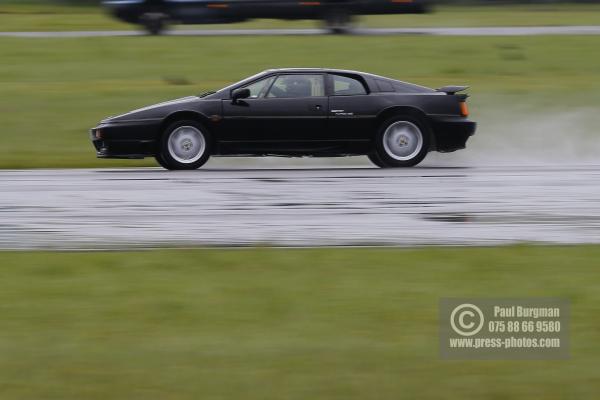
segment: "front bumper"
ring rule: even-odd
[[[431,123],[434,133],[435,139],[434,150],[441,152],[452,152],[466,147],[466,142],[476,132],[476,123],[463,117],[440,117],[432,119]]]
[[[97,158],[109,158],[138,159],[154,155],[156,152],[156,138],[158,137],[159,121],[133,121],[135,122],[115,123],[102,123],[96,127],[91,129],[89,135],[96,152]]]
[[[91,141],[96,151],[97,158],[107,158],[130,159],[142,159],[154,154],[155,142],[121,141],[114,141],[98,139],[95,139]]]

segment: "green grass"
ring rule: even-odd
[[[583,109],[593,110],[600,102],[600,37],[458,37],[448,38],[409,36],[387,37],[324,37],[157,37],[57,39],[0,38],[0,72],[2,127],[0,138],[0,168],[56,167],[92,167],[122,165],[153,165],[152,161],[118,161],[96,160],[86,132],[101,119],[163,100],[221,87],[267,68],[293,66],[321,66],[363,70],[434,87],[450,84],[468,84],[472,86],[470,103],[473,118],[480,123],[479,135],[486,135],[486,129],[500,119],[515,119],[520,114],[536,121],[557,113]],[[590,112],[585,115],[585,126],[594,127],[600,124],[598,113]]]
[[[434,13],[422,15],[369,16],[361,19],[361,25],[373,27],[414,27],[437,26],[505,26],[542,25],[600,25],[600,5],[535,5],[501,6],[454,6],[437,7]],[[75,7],[28,4],[9,4],[0,5],[0,31],[36,31],[134,29],[134,27],[111,18],[99,7]],[[205,29],[224,28],[260,28],[313,27],[317,23],[313,21],[294,21],[259,20],[229,25],[202,25]]]
[[[600,335],[598,271],[599,247],[520,247],[497,248],[363,249],[281,250],[188,250],[94,253],[0,253],[0,399],[25,399],[144,399],[315,399],[337,400],[368,399],[545,399],[593,399],[600,390],[597,371]],[[520,297],[551,296],[567,298],[572,302],[571,359],[563,361],[441,361],[438,356],[437,305],[440,296]]]
[[[134,29],[134,26],[119,21],[111,17],[99,7],[93,7],[61,6],[45,4],[12,4],[0,4],[0,31],[8,32],[15,31],[57,31],[80,30],[125,30]]]

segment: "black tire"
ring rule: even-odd
[[[381,160],[376,153],[371,153],[367,155],[368,159],[375,165],[380,168],[387,168],[388,166],[383,162]]]
[[[166,169],[169,169],[168,165],[163,159],[161,154],[159,153],[155,155],[155,159],[160,166]]]
[[[326,13],[323,20],[324,24],[324,28],[333,34],[346,34],[351,30],[354,19],[353,16],[343,9],[339,8],[337,9],[333,9]]]
[[[374,150],[377,157],[376,161],[380,162],[384,167],[394,168],[401,167],[411,167],[420,163],[426,156],[430,149],[431,137],[431,132],[427,125],[420,119],[412,116],[402,115],[398,115],[386,120],[381,124],[380,128],[375,137]],[[394,131],[394,127],[399,128],[401,131]]]
[[[207,162],[210,156],[211,144],[211,139],[209,131],[198,121],[188,120],[181,120],[173,123],[168,126],[161,137],[159,151],[155,158],[156,158],[160,165],[169,170],[191,170],[199,168]]]
[[[167,17],[164,13],[159,13],[149,12],[144,14],[140,18],[141,22],[147,32],[152,35],[159,35],[165,31],[167,27]]]

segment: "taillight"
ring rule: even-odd
[[[462,116],[466,117],[470,114],[469,113],[468,107],[465,101],[459,103],[460,105],[460,112]]]

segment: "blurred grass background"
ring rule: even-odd
[[[598,246],[558,247],[515,247],[489,248],[365,249],[316,249],[176,250],[143,252],[73,253],[0,253],[0,399],[238,399],[344,399],[497,399],[593,399],[600,390],[597,373],[600,333],[600,293],[597,287]],[[571,359],[558,361],[441,361],[438,356],[438,298],[454,296],[507,297],[553,296],[569,298],[572,303]]]

